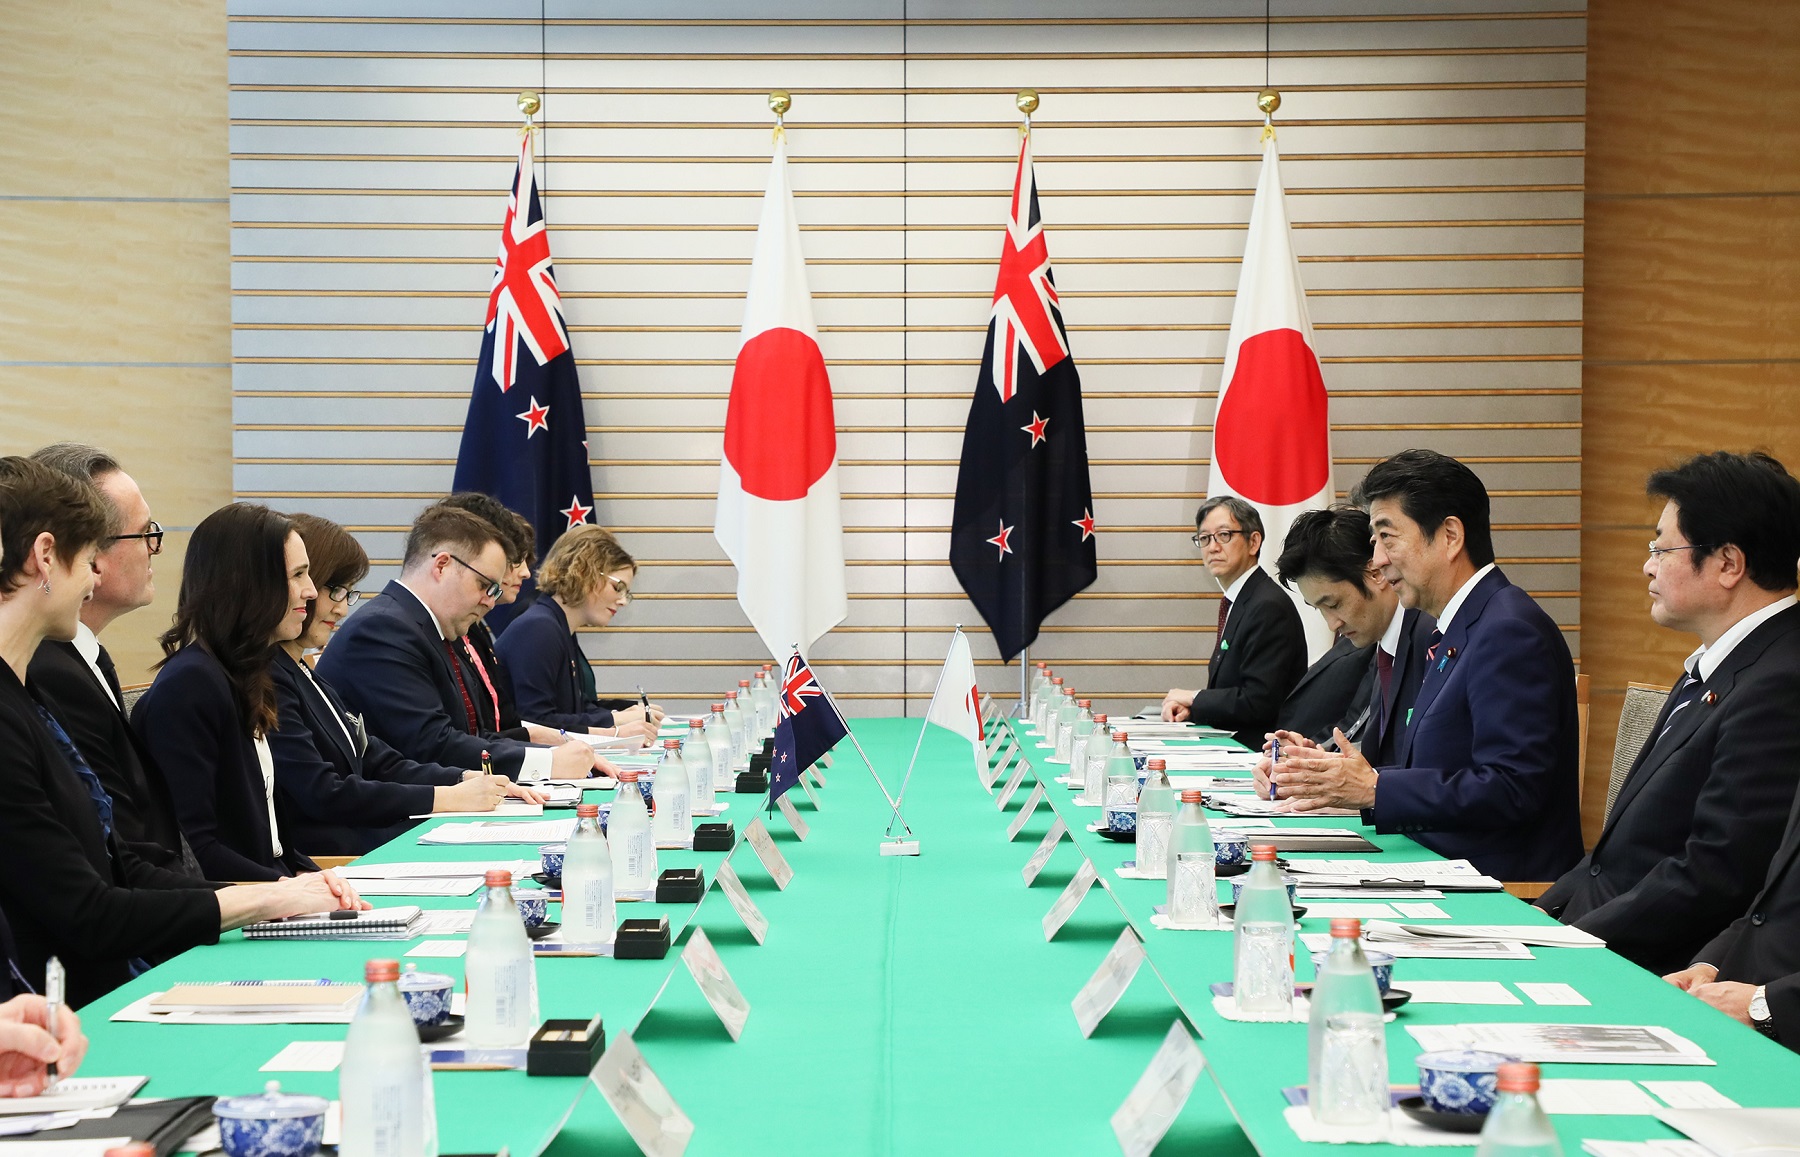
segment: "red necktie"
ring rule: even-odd
[[[1380,700],[1375,706],[1374,716],[1375,722],[1373,733],[1378,740],[1385,732],[1386,714],[1393,675],[1393,659],[1378,644],[1375,656],[1380,690]]]
[[[1217,635],[1221,640],[1232,604],[1230,599],[1222,596],[1220,603],[1217,622]]]
[[[454,643],[446,639],[444,643],[454,678],[461,696],[467,722],[467,729],[471,735],[479,734],[478,721],[475,706],[463,676],[461,666]]]

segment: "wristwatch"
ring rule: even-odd
[[[1753,991],[1748,1006],[1748,1014],[1752,1027],[1764,1035],[1773,1038],[1777,1038],[1777,1031],[1767,1003],[1765,986],[1758,986]]]

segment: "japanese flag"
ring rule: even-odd
[[[959,628],[955,633],[926,716],[927,720],[970,740],[977,774],[983,771],[983,738],[979,706],[981,694],[976,681],[971,651],[967,638]]]

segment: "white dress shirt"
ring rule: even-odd
[[[271,749],[265,736],[257,735],[253,739],[265,788],[265,796],[272,851],[275,858],[280,858],[284,851],[278,830],[273,800],[274,782],[274,768]]]
[[[1442,615],[1438,617],[1437,628],[1441,636],[1448,636],[1452,621],[1474,586],[1496,569],[1495,563],[1489,563],[1477,570],[1457,591],[1446,604]]]
[[[1796,595],[1789,595],[1740,619],[1710,646],[1703,645],[1692,652],[1684,664],[1685,670],[1693,672],[1697,660],[1699,679],[1704,683],[1721,666],[1733,649],[1758,627],[1785,610],[1797,604]]]
[[[78,620],[74,637],[72,641],[78,652],[89,667],[97,682],[108,694],[109,698],[113,698],[111,686],[98,665],[98,658],[101,652],[101,645],[96,635],[86,623]],[[123,705],[114,699],[115,705],[122,709]]]

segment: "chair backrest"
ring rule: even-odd
[[[1587,759],[1591,712],[1590,699],[1590,676],[1584,673],[1576,673],[1576,682],[1578,713],[1578,809],[1584,797],[1587,780]]]
[[[122,687],[124,699],[123,706],[124,712],[128,718],[133,710],[137,701],[149,689],[150,683]]]
[[[1627,685],[1618,727],[1604,813],[1608,817],[1627,774],[1651,736],[1651,731],[1669,691],[1670,687],[1632,682]]]

